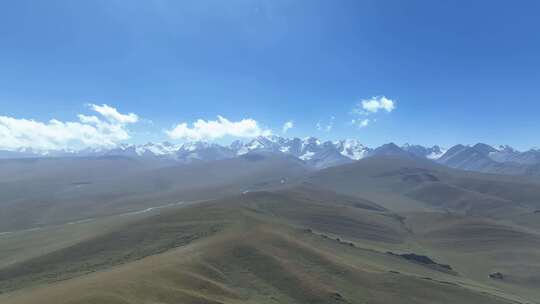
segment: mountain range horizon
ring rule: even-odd
[[[277,142],[292,141],[317,142],[320,144],[326,144],[330,143],[336,145],[342,143],[346,143],[356,145],[361,145],[367,148],[374,149],[389,144],[394,145],[406,150],[412,147],[419,147],[435,149],[439,149],[444,152],[453,148],[463,146],[469,147],[477,145],[484,145],[499,151],[516,152],[529,152],[540,151],[539,147],[535,146],[525,149],[517,149],[510,145],[504,144],[494,145],[483,142],[471,143],[464,144],[460,143],[448,146],[438,144],[426,145],[407,142],[403,144],[398,144],[394,141],[389,141],[381,145],[370,145],[364,144],[361,140],[353,138],[345,138],[333,140],[322,140],[315,136],[293,137],[274,135],[261,135],[250,139],[244,140],[236,139],[231,141],[227,144],[210,140],[200,140],[186,141],[179,143],[174,143],[168,140],[160,141],[149,141],[145,143],[121,143],[111,147],[104,147],[100,146],[92,147],[84,147],[77,149],[60,148],[56,149],[40,149],[23,147],[19,148],[0,148],[0,152],[29,153],[39,156],[58,156],[60,152],[77,154],[78,153],[84,154],[86,152],[97,152],[125,150],[135,147],[140,151],[144,151],[145,148],[156,147],[167,147],[169,151],[187,146],[191,146],[199,144],[226,147],[234,149],[239,146],[248,145],[255,141],[270,141]],[[165,155],[165,150],[160,153]],[[154,150],[157,154],[161,154]]]
[[[106,157],[117,156],[148,160],[182,163],[204,162],[238,157],[250,153],[261,152],[281,154],[295,157],[313,168],[320,169],[348,163],[377,155],[415,157],[430,160],[449,167],[463,170],[503,174],[535,176],[540,176],[540,150],[535,148],[523,151],[519,151],[507,145],[496,147],[482,143],[471,145],[458,144],[447,149],[438,145],[426,146],[411,144],[398,145],[392,142],[376,147],[369,147],[354,139],[347,139],[331,141],[322,141],[315,137],[289,138],[273,135],[259,136],[247,141],[236,140],[227,145],[202,140],[175,144],[168,142],[159,143],[135,144],[121,144],[113,148],[89,148],[78,150],[56,150],[36,151],[28,149],[12,150],[0,150],[0,159],[74,157]]]

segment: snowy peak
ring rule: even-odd
[[[426,158],[433,160],[436,160],[443,156],[446,151],[446,149],[444,149],[437,145],[435,145],[430,149],[430,153],[426,155]]]
[[[214,143],[210,143],[202,141],[192,142],[184,143],[180,148],[175,151],[172,151],[174,156],[173,158],[181,162],[188,163],[200,161],[208,161],[224,159],[229,158],[236,156],[234,152],[231,148],[222,146]]]
[[[348,158],[355,160],[359,160],[368,156],[371,150],[356,140],[349,139],[345,140],[335,141],[334,144],[340,153],[342,155]]]
[[[296,138],[286,138],[273,135],[271,136],[261,136],[245,141],[235,141],[228,145],[200,141],[175,144],[167,142],[159,143],[148,143],[140,145],[124,144],[111,148],[88,148],[77,151],[35,151],[27,149],[14,151],[0,151],[0,158],[72,157],[87,157],[120,156],[150,160],[185,163],[217,160],[236,157],[256,152],[283,154],[296,158],[315,168],[323,168],[360,160],[367,157],[381,155],[385,156],[414,157],[429,159],[453,168],[499,173],[527,171],[527,166],[540,166],[540,149],[533,149],[523,152],[518,151],[508,146],[500,146],[496,148],[486,144],[480,143],[471,146],[457,145],[447,150],[436,145],[431,147],[407,144],[399,146],[394,143],[388,143],[374,149],[367,147],[357,140],[351,139],[332,141],[322,141],[316,137]]]
[[[135,150],[137,154],[143,156],[145,155],[150,156],[154,155],[155,156],[163,156],[172,154],[180,148],[180,146],[172,144],[167,142],[162,142],[164,143],[153,144],[155,143],[148,143],[144,145],[136,147]]]
[[[322,143],[318,138],[312,137],[307,137],[302,139],[298,138],[284,138],[275,136],[269,137],[258,137],[244,143],[237,141],[233,142],[230,147],[237,155],[241,155],[252,152],[261,152],[282,153],[291,155],[307,162],[311,161],[319,163],[333,163],[356,160],[360,159],[368,155],[369,149],[364,146],[357,141],[353,140],[344,140],[333,142],[327,141]]]
[[[432,147],[426,147],[418,145],[414,145],[406,144],[401,147],[401,149],[418,157],[427,158],[433,160],[439,159],[446,151],[440,147],[441,146],[436,145]]]

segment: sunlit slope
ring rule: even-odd
[[[507,221],[496,221],[491,219],[439,213],[424,213],[422,214],[410,214],[406,221],[419,245],[428,254],[436,256],[452,265],[457,272],[462,276],[518,294],[527,295],[532,299],[540,299],[540,233],[536,230]],[[492,279],[489,274],[499,273],[503,275],[502,279]]]
[[[337,192],[371,199],[392,210],[409,211],[450,211],[475,216],[484,216],[497,218],[531,214],[538,210],[540,199],[540,185],[538,181],[512,177],[468,172],[450,169],[426,160],[412,157],[372,157],[355,163],[326,169],[313,173],[307,178],[308,182],[319,187],[333,190]]]
[[[301,236],[289,233],[285,234],[275,227],[255,226],[248,232],[231,232],[218,238],[210,239],[122,266],[28,292],[20,292],[4,299],[6,303],[109,303],[334,303],[511,303],[500,298],[461,287],[448,282],[429,279],[414,275],[389,272],[388,267],[392,265],[399,269],[400,261],[394,261],[389,257],[353,248],[343,248],[338,255],[327,249],[331,246],[344,246],[329,240],[314,240],[312,236]]]
[[[82,242],[25,262],[0,269],[0,287],[9,293],[0,296],[2,303],[175,303],[453,303],[509,303],[515,296],[484,284],[478,284],[456,273],[389,254],[385,248],[397,252],[414,246],[414,238],[399,216],[382,208],[373,202],[303,187],[290,190],[256,192],[168,211],[129,224]]]

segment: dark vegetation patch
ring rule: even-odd
[[[343,245],[346,245],[351,247],[355,247],[355,244],[354,243],[342,240],[339,238],[334,239],[339,243]]]
[[[363,209],[375,211],[386,211],[382,208],[372,206],[374,205],[363,203],[356,202],[352,204],[353,207]]]
[[[334,300],[339,301],[343,301],[345,300],[341,294],[337,292],[335,292],[331,294],[331,296]]]
[[[339,243],[343,245],[346,245],[352,247],[356,247],[356,246],[353,242],[349,242],[341,239],[342,238],[335,238],[334,240]],[[303,232],[306,233],[310,234],[314,234],[326,239],[330,239],[330,237],[324,234],[318,234],[312,231],[314,230],[311,229],[304,229]]]
[[[419,255],[414,253],[410,253],[398,254],[391,252],[387,252],[387,254],[400,257],[413,262],[433,267],[436,269],[440,269],[446,271],[453,271],[452,267],[450,265],[437,263],[429,257],[424,255]]]

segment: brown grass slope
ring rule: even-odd
[[[148,217],[48,254],[0,269],[0,288],[6,294],[0,295],[1,303],[250,303],[516,303],[506,299],[516,298],[484,284],[476,284],[467,278],[444,272],[385,253],[384,248],[408,247],[411,235],[402,218],[369,201],[304,187],[290,190],[256,192],[217,201],[202,203]]]
[[[536,181],[504,176],[468,172],[447,168],[430,161],[414,158],[374,157],[350,164],[326,169],[311,174],[307,179],[309,183],[341,193],[368,198],[392,210],[415,211],[446,210],[474,216],[483,216],[499,218],[510,218],[517,215],[534,213],[540,201],[540,184]],[[410,209],[404,209],[404,205],[410,205]]]
[[[8,175],[0,174],[0,232],[24,229],[122,213],[182,201],[216,198],[225,195],[237,194],[243,191],[273,188],[289,184],[304,176],[308,169],[300,160],[278,155],[261,154],[204,163],[160,167],[156,165],[121,157],[98,159],[56,159],[8,161],[0,161],[0,172],[4,169],[11,171],[24,171],[11,180],[2,181],[2,176],[6,179]]]
[[[396,274],[370,268],[366,265],[345,261],[339,256],[313,248],[312,244],[277,232],[275,227],[263,226],[254,226],[250,232],[237,232],[215,239],[210,239],[106,271],[96,273],[30,292],[10,295],[4,298],[5,303],[80,303],[434,303],[510,303],[498,298],[446,283],[429,280],[414,276]]]
[[[523,295],[528,294],[531,299],[540,299],[540,282],[539,278],[540,268],[540,235],[538,231],[514,225],[510,222],[474,217],[470,217],[454,214],[430,213],[409,215],[406,222],[413,232],[418,243],[432,255],[438,256],[453,266],[458,273],[473,280],[508,290]],[[493,280],[487,275],[498,271],[504,275],[503,280]]]

